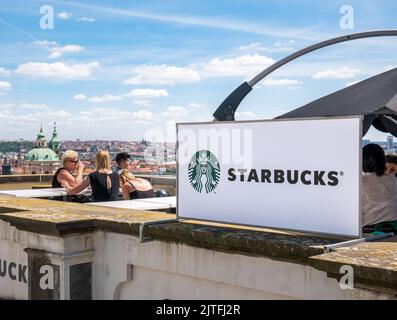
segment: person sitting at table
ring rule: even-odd
[[[144,179],[140,178],[136,178],[132,173],[127,170],[122,170],[120,174],[120,182],[122,190],[124,200],[128,200],[146,198],[154,198],[154,191],[152,186],[150,182]]]
[[[57,170],[54,175],[52,181],[52,188],[62,188],[62,181],[66,181],[71,187],[74,187],[81,183],[83,176],[84,164],[78,160],[78,153],[73,150],[68,150],[63,153],[62,158],[62,167]],[[76,170],[76,176],[72,175]]]
[[[68,194],[77,194],[85,189],[89,186],[91,186],[93,198],[94,202],[110,201],[114,201],[118,200],[119,190],[119,175],[115,172],[111,170],[111,164],[109,152],[105,150],[99,150],[95,156],[95,171],[89,174],[79,185],[72,187],[65,181],[62,182],[62,186],[68,190]]]
[[[394,226],[397,226],[397,180],[393,174],[386,174],[386,160],[384,151],[378,144],[369,144],[363,147],[363,164],[362,187],[362,225],[364,226],[381,224],[386,222],[390,223]]]
[[[390,155],[386,155],[386,173],[389,174],[395,174],[396,178],[397,176],[397,156],[393,154],[388,154]]]
[[[128,169],[128,167],[130,156],[127,152],[121,152],[116,155],[116,159],[117,166],[115,170],[119,175],[123,169]]]

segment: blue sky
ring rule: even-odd
[[[128,140],[139,139],[148,132],[164,132],[166,140],[172,140],[175,122],[212,120],[212,112],[234,88],[258,73],[274,62],[297,50],[316,42],[340,35],[368,30],[396,28],[397,5],[395,1],[226,1],[34,1],[0,1],[0,139],[34,139],[41,122],[48,137],[55,120],[61,139],[111,139]],[[239,107],[237,119],[272,118],[348,85],[396,66],[397,37],[353,41],[323,49],[301,58],[285,66],[256,86]],[[54,11],[54,29],[40,29],[40,7],[50,5]],[[354,28],[349,30],[340,28],[340,7],[350,5],[354,11]],[[385,140],[385,136],[372,129],[366,137]]]

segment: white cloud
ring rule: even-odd
[[[51,49],[51,53],[49,57],[50,58],[57,58],[62,56],[63,54],[68,53],[73,53],[82,51],[84,48],[78,45],[66,45],[62,47],[55,47]]]
[[[261,42],[254,42],[256,43],[251,43],[247,45],[243,45],[239,47],[239,50],[246,51],[257,51],[257,50],[261,51],[264,47],[263,47]]]
[[[10,109],[14,107],[15,105],[12,103],[0,103],[0,109]]]
[[[274,43],[275,48],[276,47],[282,47],[294,45],[298,42],[295,40],[279,40]]]
[[[77,19],[77,21],[90,22],[95,22],[95,18],[86,17],[82,17],[82,18]]]
[[[152,120],[153,116],[153,113],[149,111],[144,110],[140,110],[142,111],[132,112],[132,117],[130,117],[134,120],[148,120],[146,121]]]
[[[313,79],[345,79],[352,78],[361,73],[361,70],[356,68],[352,68],[345,66],[344,67],[337,69],[331,69],[319,72],[316,73],[313,77]]]
[[[92,133],[92,138],[115,139],[125,138],[120,136],[120,127],[130,128],[131,124],[144,125],[149,125],[154,117],[153,113],[145,110],[141,110],[133,112],[115,108],[93,108],[88,110],[72,112],[68,112],[62,108],[51,108],[45,105],[25,104],[23,112],[17,108],[13,108],[12,110],[0,109],[0,121],[6,121],[8,125],[7,132],[12,131],[18,132],[24,135],[30,133],[31,139],[33,139],[41,121],[43,121],[45,133],[48,136],[52,130],[52,122],[56,121],[61,139],[65,139],[67,135],[81,138],[82,131],[88,134]],[[107,130],[102,130],[105,125]],[[44,111],[43,107],[48,107]]]
[[[89,100],[87,101],[100,103],[114,101],[119,101],[123,99],[123,96],[119,96],[110,94],[105,94],[107,95],[99,96],[95,96],[88,99]]]
[[[126,97],[133,97],[142,99],[157,98],[161,97],[165,97],[169,96],[167,90],[163,89],[135,89],[124,95]]]
[[[182,112],[182,113],[187,111],[184,107],[178,106],[171,106],[166,110],[170,112],[174,112],[177,113]]]
[[[289,79],[279,79],[267,78],[269,79],[265,79],[261,82],[263,85],[270,86],[292,86],[299,85],[303,82],[297,80]]]
[[[202,77],[217,77],[240,76],[244,77],[253,76],[257,74],[261,71],[275,62],[273,59],[262,55],[255,54],[251,55],[245,55],[232,58],[226,58],[224,59],[217,57],[208,62],[197,65],[192,65],[189,67],[179,67],[167,65],[158,65],[140,66],[133,71],[134,77],[124,81],[124,83],[137,85],[140,84],[149,84],[154,85],[158,84],[165,85],[172,85],[180,83],[186,83],[200,81]]]
[[[294,48],[290,46],[294,44],[297,42],[293,40],[289,40],[287,41],[279,41],[275,42],[272,46],[266,46],[262,44],[264,43],[258,42],[252,43],[245,45],[240,46],[238,50],[244,51],[248,51],[252,53],[255,52],[263,52],[280,53],[284,53],[294,51]]]
[[[30,62],[18,66],[16,70],[17,74],[30,76],[37,77],[53,77],[63,79],[69,79],[86,78],[91,76],[94,69],[100,66],[98,62],[83,63],[75,64],[69,64],[61,62],[49,63]]]
[[[132,121],[148,121],[152,120],[154,115],[152,112],[144,110],[133,112],[126,111],[115,108],[94,108],[87,111],[80,112],[80,115],[83,117],[84,121],[90,121],[94,123],[112,123],[117,125],[117,123],[128,123]]]
[[[147,107],[151,106],[151,102],[148,100],[144,100],[136,99],[138,100],[134,100],[131,102],[135,105]]]
[[[74,96],[73,97],[74,100],[82,101],[87,99],[86,95],[82,94],[78,94]]]
[[[107,94],[100,96],[95,96],[87,99],[89,102],[102,103],[114,101],[118,101],[122,100],[126,98],[138,98],[132,101],[134,104],[145,105],[147,106],[151,104],[145,99],[157,98],[162,97],[168,97],[168,92],[163,89],[135,89],[127,93],[118,95]]]
[[[5,81],[0,81],[0,91],[3,91],[10,90],[12,87],[10,83]]]
[[[25,112],[21,113],[18,109],[15,113],[10,112],[6,113],[3,113],[3,117],[5,117],[11,127],[13,128],[16,126],[23,126],[24,130],[28,127],[35,123],[40,123],[41,120],[44,123],[51,122],[51,123],[55,120],[66,121],[74,116],[70,113],[61,109],[53,109],[46,106],[47,109],[34,108],[35,105],[29,105],[25,105],[28,107],[31,106],[32,108],[30,110],[41,110],[37,112],[27,113]],[[41,105],[37,105],[38,108]],[[27,111],[30,108],[26,108]]]
[[[166,111],[162,113],[163,116],[168,117],[174,118],[178,118],[186,116],[189,112],[187,109],[181,106],[169,106]]]
[[[23,104],[19,105],[19,108],[22,108],[26,110],[34,110],[49,111],[53,109],[48,106],[49,105],[43,104],[31,104],[25,103],[27,104]]]
[[[42,40],[36,40],[38,41],[34,41],[33,44],[39,46],[47,47],[56,45],[58,44],[54,41]]]
[[[161,65],[157,65],[141,66],[135,69],[133,73],[137,75],[132,78],[125,80],[124,83],[137,85],[138,84],[159,84],[164,85],[168,84],[173,85],[179,83],[187,83],[191,82],[200,81],[200,76],[198,72],[190,68],[185,68],[173,66],[163,64]]]
[[[67,20],[71,18],[73,14],[71,13],[66,12],[62,12],[58,14],[58,16],[60,19]]]
[[[254,112],[250,111],[245,111],[241,112],[236,112],[235,114],[235,118],[238,120],[252,120],[257,118],[256,114]]]
[[[41,113],[39,116],[39,118],[41,117],[48,120],[49,121],[53,121],[59,119],[69,119],[73,118],[73,114],[64,110],[49,110],[51,111]]]
[[[354,80],[356,81],[352,81],[345,84],[346,87],[351,86],[358,83],[359,82],[363,80]]]
[[[6,76],[11,74],[11,71],[8,70],[2,67],[0,67],[0,75]]]
[[[217,57],[213,59],[208,63],[203,65],[203,73],[208,77],[216,77],[237,76],[241,76],[245,77],[249,76],[253,76],[257,74],[275,62],[272,58],[256,54],[252,55],[245,55],[234,58],[221,59]]]
[[[192,102],[193,103],[189,103],[188,106],[190,108],[197,109],[204,108],[207,106],[204,104],[200,104]]]

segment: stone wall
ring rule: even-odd
[[[227,225],[202,221],[175,221],[175,215],[160,212],[119,209],[64,202],[0,196],[0,298],[33,299],[296,299],[397,299],[397,237],[389,238],[384,241],[357,244],[328,253],[324,253],[324,245],[341,242],[344,238],[284,230]],[[349,289],[341,286],[341,266],[348,266],[354,274],[354,281]]]
[[[174,242],[154,241],[140,243],[137,237],[105,232],[99,232],[94,235],[95,249],[93,283],[93,299],[177,299],[209,299],[213,300],[224,299],[357,299],[389,299],[393,296],[379,292],[355,288],[351,290],[341,288],[338,281],[327,277],[327,274],[304,264],[279,261],[261,256],[248,256],[244,254],[219,252],[210,248],[205,249]]]

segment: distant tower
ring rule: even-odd
[[[46,147],[46,143],[45,136],[43,132],[42,121],[41,124],[39,135],[38,133],[36,141],[35,143],[36,147],[40,148],[44,148]]]
[[[22,150],[24,149],[20,149],[20,150],[17,157],[17,165],[18,167],[22,167],[23,163],[23,152]]]
[[[394,150],[394,147],[393,136],[388,136],[387,139],[387,150],[391,152],[395,151]]]
[[[53,150],[58,156],[60,156],[61,144],[61,142],[59,138],[58,137],[56,129],[56,122],[54,122],[54,128],[53,135],[49,143],[49,148]]]

